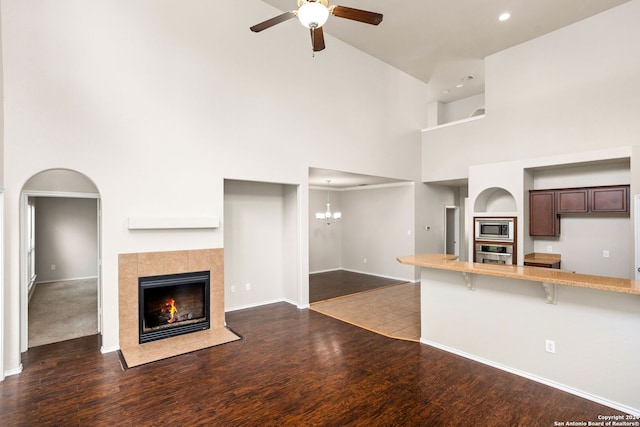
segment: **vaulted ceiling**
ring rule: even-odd
[[[324,28],[324,33],[337,38],[429,84],[431,101],[449,102],[484,92],[484,57],[553,31],[629,1],[621,0],[330,0],[328,4],[345,6],[382,13],[385,19],[378,27],[331,16]],[[292,11],[297,9],[297,0],[262,0],[282,11]],[[501,22],[497,19],[504,11],[512,14],[509,20]],[[300,25],[295,19],[280,25]],[[326,48],[331,49],[331,39],[326,41]],[[463,87],[457,88],[462,79]]]
[[[484,58],[488,56],[564,27],[622,4],[631,0],[329,0],[329,5],[339,5],[381,13],[385,16],[381,24],[374,26],[332,16],[323,27],[324,34],[339,39],[428,84],[429,88],[429,101],[451,102],[484,92]],[[332,179],[332,188],[349,187],[397,182],[397,180],[321,169],[311,168],[309,184],[317,186],[326,186],[326,179]],[[297,10],[298,0],[262,0],[283,12]],[[504,22],[497,19],[506,11],[512,16]],[[301,25],[296,19],[279,25]],[[326,36],[326,50],[331,49],[331,38]],[[307,36],[302,27],[301,38]]]

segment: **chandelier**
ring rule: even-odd
[[[341,219],[341,212],[331,212],[331,207],[329,196],[329,187],[331,180],[327,180],[327,193],[326,212],[317,212],[315,215],[317,220],[325,222],[328,225]]]

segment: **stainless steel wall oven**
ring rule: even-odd
[[[481,263],[512,265],[516,264],[517,251],[516,253],[517,242],[516,223],[517,225],[516,217],[474,217],[474,262]]]
[[[475,261],[476,263],[492,264],[513,265],[513,245],[506,245],[486,243],[476,243],[475,248]]]

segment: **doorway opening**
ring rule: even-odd
[[[445,223],[444,228],[445,232],[444,241],[444,253],[453,255],[460,256],[460,208],[457,206],[445,206]]]
[[[71,170],[55,169],[36,174],[26,182],[21,193],[20,222],[21,258],[20,262],[21,298],[21,352],[35,346],[101,333],[100,213],[100,197],[96,187],[86,176]]]

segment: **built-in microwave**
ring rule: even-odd
[[[480,241],[512,242],[514,241],[514,232],[515,218],[511,217],[492,218],[480,217],[475,217],[475,240]]]

